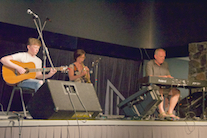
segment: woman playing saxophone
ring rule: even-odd
[[[79,49],[74,52],[74,58],[75,62],[69,65],[69,69],[68,74],[70,81],[84,83],[91,83],[90,78],[89,68],[86,66],[85,66],[83,62],[84,62],[85,58],[85,51],[81,49]]]

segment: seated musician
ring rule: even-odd
[[[155,59],[149,61],[146,66],[146,76],[156,76],[160,77],[173,78],[170,74],[167,62],[165,62],[166,53],[164,49],[156,49],[154,55],[154,57]],[[164,111],[163,102],[163,101],[158,105],[159,112],[159,116],[160,118],[171,117],[175,119],[179,119],[179,117],[173,114],[173,111],[177,103],[180,96],[180,91],[176,88],[160,88],[160,93],[163,100],[163,92],[168,94],[172,96],[171,97],[169,103],[169,107],[167,112]]]
[[[40,40],[39,40],[35,38],[30,38],[28,39],[27,48],[27,52],[20,52],[10,55],[2,57],[0,61],[5,66],[10,67],[14,69],[20,74],[23,74],[27,71],[23,67],[16,64],[11,61],[12,60],[18,61],[23,63],[32,62],[35,64],[35,68],[42,68],[42,60],[38,57],[36,56],[39,51],[41,44]],[[25,87],[33,89],[36,91],[38,90],[43,83],[44,82],[40,79],[43,79],[43,75],[41,71],[40,72],[36,72],[36,77],[35,79],[31,79],[25,78],[26,79],[22,81],[17,84],[17,85],[21,87]],[[54,69],[51,68],[49,73],[47,74],[45,74],[45,79],[52,77],[57,71],[58,70]]]
[[[88,83],[92,82],[90,80],[89,68],[83,64],[83,63],[85,59],[85,51],[81,49],[77,49],[74,53],[74,58],[75,62],[69,65],[69,69],[68,74],[70,81],[78,82],[83,83]]]

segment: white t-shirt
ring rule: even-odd
[[[33,57],[27,52],[21,52],[17,53],[10,55],[14,58],[12,59],[23,63],[32,62],[34,63],[36,68],[42,68],[42,60],[38,57],[37,56]]]

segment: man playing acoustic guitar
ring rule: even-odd
[[[15,61],[23,63],[33,62],[35,66],[33,67],[38,68],[42,68],[42,60],[38,57],[36,56],[39,51],[41,44],[40,40],[39,40],[35,38],[29,38],[28,40],[27,47],[28,51],[26,52],[20,52],[10,55],[2,57],[1,60],[0,60],[3,65],[7,67],[15,70],[16,74],[18,74],[18,75],[20,78],[22,74],[26,74],[27,70],[23,67],[11,61]],[[43,83],[44,82],[40,79],[43,79],[43,75],[41,71],[37,71],[39,72],[36,72],[34,78],[30,77],[33,79],[24,79],[17,84],[18,86],[23,87],[31,88],[37,91]],[[55,68],[50,68],[50,72],[47,74],[45,74],[45,79],[52,77],[57,71]]]

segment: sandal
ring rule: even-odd
[[[161,119],[165,119],[168,115],[164,112],[161,113],[157,116]]]
[[[172,113],[168,114],[167,112],[167,116],[173,118],[175,120],[179,120],[181,118],[177,116]]]

